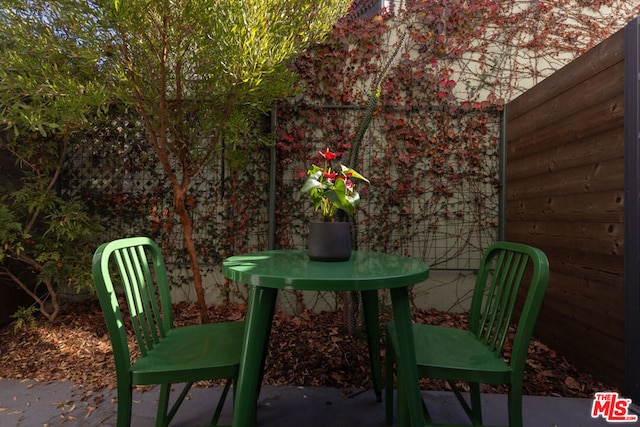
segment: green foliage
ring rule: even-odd
[[[336,154],[331,152],[327,147],[326,151],[320,151],[319,153],[324,159],[324,163],[323,168],[313,164],[307,172],[308,177],[301,189],[301,193],[308,193],[312,204],[315,210],[321,212],[322,221],[329,222],[335,220],[335,216],[338,210],[342,210],[349,215],[353,215],[360,202],[360,198],[359,194],[356,190],[352,179],[358,179],[369,183],[369,180],[353,169],[340,164],[340,172],[334,171],[330,166],[330,161],[336,158]]]
[[[35,324],[35,314],[38,310],[36,306],[31,306],[27,308],[20,306],[16,312],[10,316],[14,321],[13,327],[14,333],[17,332],[26,327],[31,329]]]
[[[147,132],[145,151],[154,153],[165,173],[174,197],[173,207],[182,227],[199,301],[206,316],[197,256],[193,241],[193,225],[189,214],[191,183],[204,167],[215,165],[212,156],[253,146],[245,143],[260,115],[269,110],[274,101],[292,93],[295,77],[286,63],[312,43],[322,39],[350,4],[349,0],[330,0],[319,7],[311,0],[225,0],[215,1],[133,0],[124,2],[111,0],[8,0],[0,14],[0,112],[0,124],[12,132],[5,135],[5,148],[12,153],[28,175],[23,188],[12,195],[11,209],[18,205],[26,209],[14,218],[22,224],[22,235],[31,237],[41,233],[35,244],[41,254],[30,254],[30,262],[45,283],[60,280],[58,273],[68,265],[56,243],[64,240],[76,244],[84,240],[89,223],[75,202],[58,198],[53,191],[67,158],[72,136],[107,111],[111,100],[135,108]]]
[[[99,3],[107,13],[107,22],[113,36],[108,46],[108,61],[113,67],[118,97],[126,103],[135,106],[143,119],[150,138],[150,147],[156,151],[171,180],[177,185],[185,184],[180,175],[194,176],[216,151],[221,140],[231,147],[243,144],[259,116],[270,110],[275,101],[292,93],[296,76],[287,67],[287,63],[312,43],[322,39],[350,3],[345,0],[332,0],[319,7],[310,0],[239,0],[174,2],[167,0],[152,2],[138,0],[116,3],[106,0]],[[170,158],[183,167],[173,180]]]
[[[198,257],[194,241],[193,221],[190,214],[192,182],[204,168],[213,165],[212,157],[220,153],[247,149],[247,136],[260,118],[278,100],[293,92],[295,76],[287,67],[288,62],[311,44],[322,39],[350,4],[349,0],[324,1],[321,8],[311,0],[198,0],[184,1],[162,0],[151,2],[144,0],[117,1],[99,0],[111,38],[107,48],[109,53],[107,61],[112,69],[118,98],[124,103],[135,107],[146,128],[150,150],[154,151],[171,185],[174,212],[184,233],[185,249],[189,256],[193,282],[204,322],[207,316]]]
[[[105,104],[107,99],[106,85],[100,75],[100,63],[103,57],[96,47],[104,44],[88,2],[72,0],[46,1],[42,0],[6,0],[0,12],[0,120],[0,126],[8,137],[16,138],[22,135],[37,133],[43,138],[62,133],[71,134],[87,124],[98,107]],[[29,157],[35,153],[44,153],[54,157],[60,154],[53,144],[30,144],[23,148],[25,157]]]
[[[34,299],[43,315],[53,321],[59,312],[59,291],[62,286],[85,288],[91,283],[89,275],[92,244],[100,230],[99,221],[89,216],[80,201],[60,198],[56,190],[69,155],[69,144],[77,134],[97,121],[108,102],[107,85],[101,72],[102,55],[97,46],[105,46],[91,5],[87,2],[71,0],[49,1],[32,0],[22,1],[7,0],[0,12],[0,133],[0,151],[12,157],[22,175],[21,179],[14,178],[11,188],[0,188],[0,220],[7,225],[0,232],[0,275],[17,285]]]
[[[58,299],[61,288],[72,287],[78,290],[91,289],[90,265],[92,252],[102,228],[97,217],[88,214],[84,205],[78,200],[65,200],[56,196],[54,190],[39,189],[27,178],[20,189],[6,194],[0,207],[0,221],[8,225],[0,231],[0,276],[5,276],[19,286],[37,302],[42,313],[52,321],[58,315]],[[24,282],[25,272],[33,276],[34,282]],[[50,306],[45,304],[48,299],[52,302]]]
[[[0,264],[4,261],[8,254],[12,251],[19,255],[24,251],[20,237],[20,233],[22,228],[20,222],[16,221],[14,214],[6,204],[0,204],[0,223],[4,224],[0,229],[0,242],[2,242],[2,246],[0,248]]]

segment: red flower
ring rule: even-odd
[[[323,168],[314,164],[308,169],[307,174],[308,177],[301,190],[304,193],[308,193],[314,209],[321,212],[322,221],[333,221],[337,210],[342,210],[352,216],[360,201],[359,196],[351,179],[359,179],[369,183],[367,179],[354,170],[343,165],[340,165],[340,171],[333,171],[329,165],[329,161],[336,159],[339,155],[326,149],[318,152],[325,159]]]
[[[323,172],[323,174],[324,178],[330,181],[334,181],[336,179],[337,173],[335,172]]]
[[[352,181],[348,179],[347,179],[345,180],[344,181],[345,185],[348,191],[351,193],[354,191],[354,185]]]
[[[329,151],[328,147],[325,152],[319,150],[319,154],[324,158],[327,160],[332,160],[336,158],[338,156],[334,153]]]

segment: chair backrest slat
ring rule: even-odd
[[[146,355],[147,351],[153,348],[164,335],[161,331],[162,323],[156,320],[161,317],[154,317],[154,311],[151,306],[157,300],[156,289],[149,268],[147,255],[143,246],[131,246],[114,251],[114,255],[123,282],[126,300],[130,312],[132,325],[135,332],[142,355]]]
[[[486,343],[495,354],[500,354],[507,337],[520,285],[527,265],[528,257],[519,254],[509,253],[505,260],[501,268],[505,274],[503,279],[501,295],[496,300],[496,311],[494,315],[497,317],[492,335],[492,339]]]
[[[499,253],[494,272],[491,276],[490,284],[487,290],[482,292],[485,292],[483,313],[480,319],[481,324],[477,332],[478,337],[486,346],[491,347],[492,334],[496,328],[496,317],[499,312],[499,302],[504,291],[503,284],[505,283],[508,270],[505,266],[504,256],[505,252]]]
[[[146,355],[146,346],[141,338],[145,333],[140,321],[139,313],[144,311],[140,309],[139,304],[136,304],[135,291],[137,288],[137,278],[131,274],[132,272],[131,263],[125,250],[115,250],[113,255],[121,278],[127,304],[129,310],[130,320],[138,341],[142,355]]]
[[[135,333],[140,352],[143,356],[166,336],[172,327],[173,317],[165,267],[159,247],[150,239],[143,237],[135,237],[117,240],[103,245],[94,254],[93,269],[94,281],[110,334],[116,361],[130,358],[122,312],[114,285],[113,279],[117,278],[117,283],[122,285],[132,327]]]
[[[157,326],[158,332],[160,337],[164,338],[167,332],[163,318],[162,312],[159,306],[158,294],[162,295],[159,279],[155,278],[149,265],[149,259],[143,245],[136,248],[131,248],[132,256],[137,248],[139,262],[137,266],[136,272],[140,278],[142,284],[141,289],[144,296],[143,300],[145,303],[145,311],[157,321],[151,322]],[[164,264],[160,267],[164,273]],[[156,342],[160,339],[154,336]],[[154,272],[156,267],[154,262]],[[150,260],[154,261],[152,256]]]
[[[475,333],[480,341],[499,357],[501,356],[512,326],[513,315],[518,301],[521,286],[528,280],[529,287],[516,330],[512,353],[517,352],[519,357],[526,354],[526,349],[517,348],[528,344],[547,283],[548,277],[548,261],[543,252],[526,245],[507,242],[497,242],[486,251],[482,261],[474,291],[470,316],[470,330]]]

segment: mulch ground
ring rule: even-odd
[[[57,320],[52,323],[37,318],[34,326],[15,331],[11,324],[0,329],[0,379],[29,379],[39,381],[70,381],[87,390],[98,391],[116,386],[111,347],[98,301],[68,304]],[[264,382],[269,385],[292,385],[339,388],[347,393],[354,389],[369,388],[371,383],[365,334],[350,334],[345,331],[342,313],[337,311],[318,313],[304,312],[296,317],[278,313],[274,318]],[[524,388],[524,394],[591,398],[596,391],[619,391],[593,378],[589,373],[579,371],[561,355],[538,340],[533,339],[530,346]],[[427,310],[414,312],[414,318],[417,322],[464,328],[466,315]],[[182,303],[175,306],[176,324],[196,324],[199,318],[195,305]],[[210,308],[211,321],[238,320],[243,318],[245,307]],[[447,389],[446,385],[436,381],[422,380],[423,389]],[[506,393],[503,387],[486,388],[484,392]]]

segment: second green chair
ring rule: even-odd
[[[447,380],[473,425],[482,425],[480,384],[507,384],[509,388],[508,401],[508,413],[509,427],[522,427],[522,395],[525,365],[530,340],[547,285],[549,272],[548,260],[544,253],[538,249],[522,244],[506,242],[498,242],[489,247],[482,258],[472,299],[468,330],[421,324],[414,324],[413,328],[419,377]],[[386,401],[387,421],[390,425],[393,420],[393,382],[394,364],[401,370],[403,361],[398,359],[395,350],[398,346],[394,322],[389,322],[387,326],[386,373]],[[398,383],[398,425],[405,425],[403,394],[404,384]],[[465,382],[470,384],[470,405],[456,387],[456,382]],[[508,357],[503,350],[507,338],[513,336],[509,340],[512,345]],[[514,329],[512,323],[514,311],[520,312]],[[431,421],[425,404],[425,418],[429,424]]]

